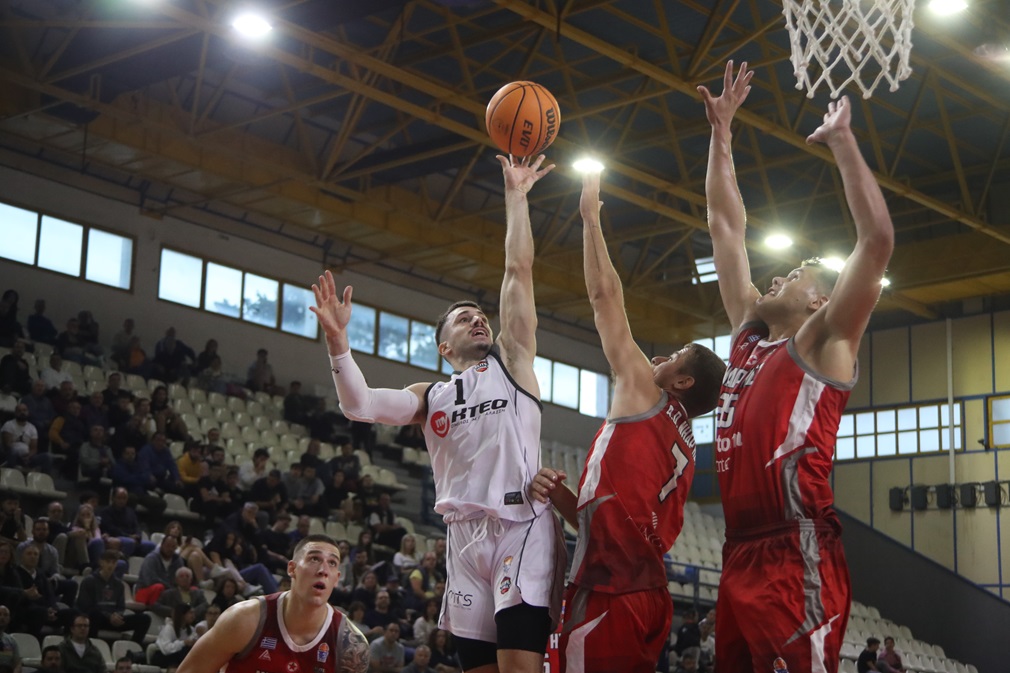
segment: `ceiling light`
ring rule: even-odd
[[[968,7],[966,0],[932,0],[929,5],[930,10],[935,14],[939,16],[949,16],[960,12],[964,10]]]
[[[604,168],[603,164],[599,161],[590,157],[584,157],[574,161],[573,168],[580,173],[600,173]]]
[[[793,245],[793,240],[787,235],[779,233],[768,235],[764,242],[767,247],[776,250],[781,250],[789,248]]]
[[[233,28],[240,33],[245,36],[253,38],[261,38],[270,32],[273,28],[264,16],[256,13],[248,12],[237,15],[233,20],[232,23]]]
[[[882,277],[881,281],[881,285],[884,287],[888,287],[891,285],[891,281],[886,277]]]
[[[830,256],[821,259],[821,264],[831,270],[839,272],[844,268],[845,262],[843,259],[834,256]]]

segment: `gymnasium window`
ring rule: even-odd
[[[409,363],[422,368],[437,371],[440,357],[435,342],[435,326],[417,321],[411,321],[410,334]]]
[[[213,263],[206,263],[206,282],[204,286],[204,309],[210,312],[234,318],[240,318],[241,314],[243,293],[242,272],[237,269]]]
[[[570,365],[554,361],[553,372],[553,378],[552,399],[555,404],[574,409],[579,409],[579,368]]]
[[[365,353],[374,354],[375,350],[376,309],[355,303],[347,330],[348,338],[352,349]]]
[[[281,330],[293,334],[311,339],[315,339],[318,333],[318,327],[316,315],[308,308],[315,305],[314,295],[311,290],[284,283],[282,296],[281,321]]]
[[[695,258],[695,273],[692,277],[692,284],[702,284],[711,282],[717,280],[717,274],[715,268],[714,257]]]
[[[242,320],[269,327],[277,327],[278,319],[277,311],[279,282],[275,280],[249,273],[244,273]]]
[[[580,387],[579,410],[582,414],[601,418],[607,416],[609,396],[609,382],[608,377],[602,374],[582,369],[580,373]]]
[[[989,397],[989,446],[993,448],[1010,448],[1010,396]]]
[[[921,405],[862,411],[841,415],[835,451],[835,460],[844,460],[931,453],[950,450],[950,430],[949,409],[947,404],[927,404]],[[961,403],[956,403],[953,408],[954,447],[957,451],[963,449]]]
[[[715,443],[714,411],[692,419],[692,432],[697,445],[710,444]],[[732,335],[728,334],[710,338],[696,339],[694,342],[710,349],[727,364],[730,353]]]
[[[552,401],[552,361],[546,358],[539,356],[535,356],[533,367],[540,389],[542,401],[547,402]]]
[[[87,225],[66,221],[58,218],[6,204],[0,202],[0,239],[5,242],[0,248],[1,258],[110,286],[130,290],[132,285],[133,239]]]

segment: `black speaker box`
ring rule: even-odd
[[[923,510],[927,509],[928,503],[928,487],[923,485],[913,485],[911,488],[911,497],[910,497],[912,508],[916,510]]]
[[[1001,503],[1001,490],[998,483],[994,481],[983,483],[983,488],[984,500],[987,506],[992,507],[999,507]]]
[[[959,496],[960,503],[963,508],[974,507],[978,504],[977,489],[978,484],[974,483],[970,483],[966,484],[961,484]]]
[[[904,505],[904,489],[900,487],[894,487],[889,490],[889,506],[892,511],[903,511]]]
[[[951,509],[955,504],[955,489],[954,485],[948,484],[940,484],[935,487],[937,507],[941,509]]]

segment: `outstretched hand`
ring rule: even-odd
[[[706,113],[708,120],[712,126],[729,126],[737,110],[746,99],[751,89],[750,82],[755,71],[748,70],[748,65],[746,61],[742,63],[735,79],[733,77],[733,60],[728,60],[724,75],[724,86],[723,93],[716,98],[706,86],[698,86],[697,90],[701,94],[706,107]]]
[[[530,486],[530,493],[533,498],[538,501],[545,504],[549,502],[551,494],[558,485],[566,480],[567,476],[564,471],[556,470],[543,466],[534,478]]]
[[[344,288],[342,298],[337,295],[335,284],[331,271],[327,270],[318,280],[318,284],[313,284],[312,289],[315,297],[316,305],[308,307],[316,316],[327,337],[342,335],[345,331],[350,319],[352,306],[351,301],[353,287],[349,286]]]
[[[529,192],[533,185],[541,178],[555,168],[555,164],[550,164],[543,169],[539,168],[545,160],[545,155],[540,155],[532,164],[530,157],[525,157],[517,161],[514,157],[510,156],[497,155],[496,157],[502,166],[506,192],[515,190],[524,194]]]
[[[580,199],[580,212],[584,220],[598,217],[603,204],[599,199],[601,181],[599,172],[588,172],[583,174],[583,187]]]
[[[851,106],[847,96],[843,96],[839,100],[830,102],[828,106],[828,110],[823,119],[823,123],[811,134],[806,139],[807,144],[812,144],[816,142],[829,143],[833,137],[850,129],[851,115]]]

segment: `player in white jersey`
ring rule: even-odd
[[[500,298],[501,331],[496,341],[482,308],[472,301],[455,302],[440,318],[435,331],[440,355],[456,369],[449,382],[413,384],[402,390],[370,388],[351,356],[346,330],[351,314],[352,287],[346,287],[340,297],[329,270],[314,287],[318,320],[325,332],[333,376],[343,413],[351,419],[399,425],[422,422],[436,483],[436,508],[448,524],[447,583],[440,625],[454,634],[464,671],[480,673],[540,673],[547,641],[557,619],[565,561],[558,521],[545,505],[529,501],[526,487],[539,470],[540,401],[534,369],[536,316],[532,281],[533,243],[526,196],[529,189],[555,166],[541,167],[545,157],[517,162],[499,155],[504,174],[506,211],[505,269]]]

